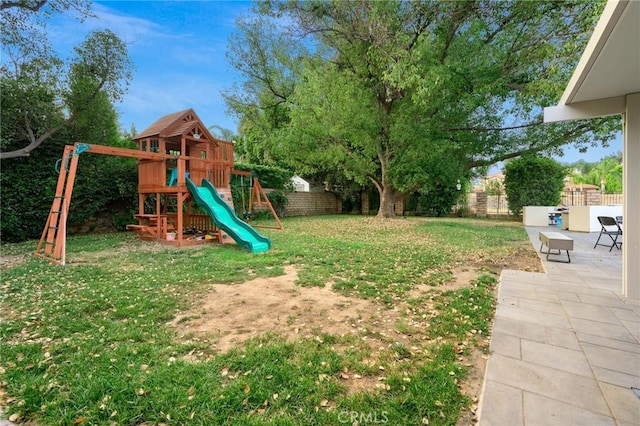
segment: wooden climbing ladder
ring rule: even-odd
[[[58,162],[59,174],[56,191],[50,212],[36,250],[35,255],[46,259],[53,263],[65,265],[66,227],[67,219],[77,168],[79,155],[86,149],[81,146],[69,145],[65,147],[63,156]]]

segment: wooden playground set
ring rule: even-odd
[[[65,265],[67,219],[80,153],[90,153],[138,158],[138,212],[135,216],[137,224],[128,225],[127,229],[134,231],[144,240],[179,246],[213,243],[237,243],[243,248],[252,252],[261,252],[270,249],[270,240],[260,235],[255,229],[237,217],[234,211],[230,185],[232,174],[247,177],[251,184],[249,199],[249,213],[256,207],[267,208],[278,223],[273,228],[282,229],[282,224],[256,177],[249,172],[234,169],[233,143],[213,137],[192,109],[163,116],[133,139],[138,145],[138,150],[80,143],[65,146],[63,157],[58,161],[59,173],[54,200],[35,254],[57,264]]]

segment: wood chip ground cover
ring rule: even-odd
[[[260,230],[272,239],[274,248],[265,255],[249,255],[232,246],[213,246],[179,249],[136,241],[127,233],[69,238],[68,266],[59,268],[28,256],[26,246],[2,246],[2,252],[21,260],[2,263],[2,317],[1,404],[15,420],[45,424],[120,423],[259,424],[337,424],[355,413],[361,424],[376,417],[390,424],[471,424],[488,344],[489,325],[493,314],[495,281],[501,268],[540,270],[541,265],[522,228],[515,223],[458,219],[403,219],[380,221],[367,217],[329,216],[317,218],[286,218],[284,231]]]

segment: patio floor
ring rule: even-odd
[[[552,227],[526,227],[530,239],[542,260],[546,273],[540,273],[506,270],[501,275],[497,307],[479,412],[479,424],[483,426],[616,425],[621,426],[640,425],[640,396],[631,388],[640,388],[640,300],[625,300],[622,296],[622,251],[614,248],[610,253],[606,247],[592,248],[599,233],[582,233],[556,229]],[[571,253],[571,263],[550,262],[540,252],[539,231],[560,231],[574,239],[574,249]],[[567,260],[565,254],[554,258]]]

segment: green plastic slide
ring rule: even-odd
[[[198,186],[188,178],[185,179],[188,187],[198,205],[205,209],[215,225],[231,236],[240,247],[253,253],[266,252],[271,248],[271,244],[270,239],[261,235],[252,227],[240,219],[217,191],[215,187],[207,180],[203,178],[202,186]]]

